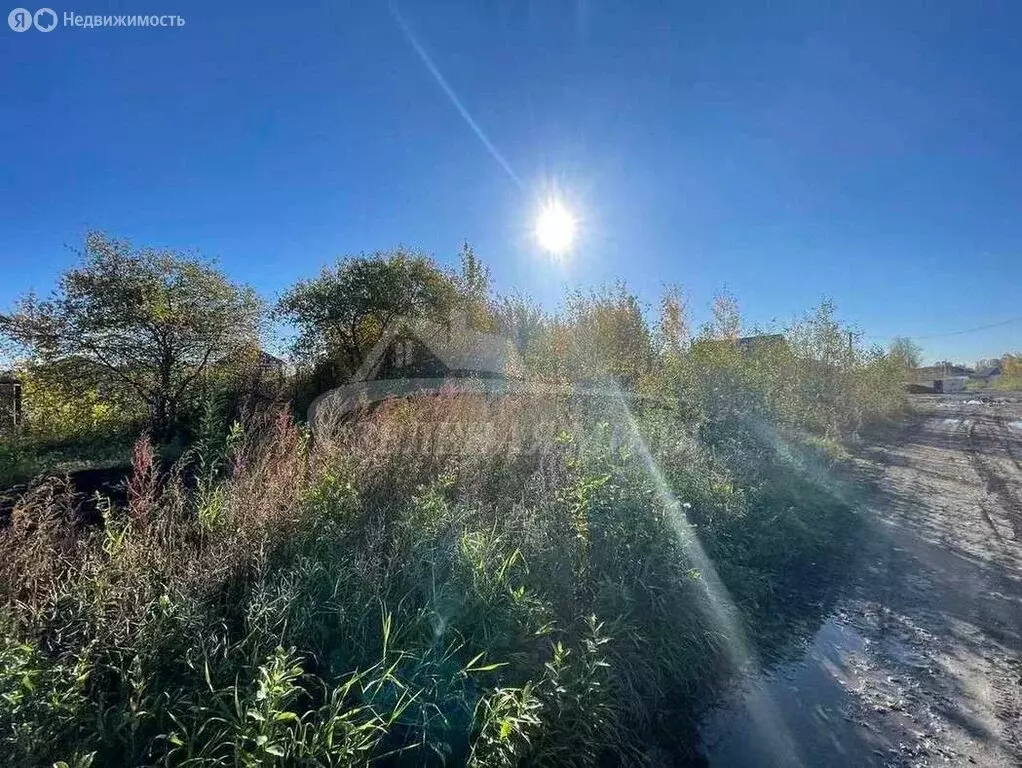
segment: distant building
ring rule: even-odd
[[[747,350],[762,349],[782,346],[785,342],[784,334],[776,333],[774,334],[761,334],[752,336],[737,338],[737,345],[740,349]]]
[[[411,318],[400,318],[390,323],[347,385],[332,389],[318,397],[309,407],[309,420],[315,430],[320,420],[325,425],[338,418],[343,418],[373,404],[394,398],[456,393],[486,396],[500,395],[527,388],[523,383],[524,367],[517,349],[511,340],[502,336],[480,332],[468,326],[464,318],[456,317],[449,325]]]
[[[8,434],[17,431],[22,425],[22,386],[20,380],[11,373],[0,372],[0,434]]]
[[[493,334],[483,333],[468,327],[463,318],[457,318],[448,325],[417,319],[401,318],[389,324],[352,378],[352,382],[398,379],[427,378],[522,378],[523,367],[517,350],[509,338]]]
[[[964,390],[970,378],[971,371],[965,367],[951,364],[943,364],[915,369],[912,381],[905,383],[910,391],[918,392],[945,393],[960,392]]]
[[[982,360],[977,363],[975,369],[970,375],[970,380],[974,382],[979,388],[993,387],[1003,374],[1003,361],[999,358],[994,359]]]
[[[237,393],[263,400],[273,401],[281,397],[287,381],[287,365],[283,360],[253,345],[243,347],[217,362],[213,368],[230,382]]]
[[[697,338],[692,341],[693,348],[702,348],[708,350],[723,349],[735,347],[743,352],[761,351],[779,348],[786,344],[786,339],[783,334],[777,333],[775,334],[762,334],[732,339],[713,339]]]
[[[1003,362],[1000,358],[994,358],[992,359],[982,360],[977,363],[975,370],[972,374],[974,378],[988,378],[994,376],[998,376],[1002,374]]]

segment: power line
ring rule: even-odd
[[[989,324],[961,330],[932,334],[928,334],[912,336],[880,336],[866,335],[868,338],[876,340],[891,340],[898,338],[906,337],[915,340],[924,340],[962,335],[1000,327],[1018,322],[1022,322],[1022,316]]]

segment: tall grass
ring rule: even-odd
[[[750,627],[765,645],[778,640],[766,630],[800,582],[818,577],[848,540],[853,518],[828,481],[820,458],[760,420],[737,420],[707,437],[685,410],[631,406],[641,433],[629,432],[624,403],[520,396],[487,402],[454,395],[388,405],[312,438],[283,411],[248,421],[246,429],[205,418],[196,447],[163,473],[145,436],[136,444],[126,504],[105,504],[103,527],[83,526],[70,488],[55,479],[36,486],[18,502],[0,544],[0,751],[12,764],[347,765],[371,763],[518,765],[644,764],[655,747],[683,757],[691,748],[691,716],[731,670],[727,642],[714,621],[701,575],[687,557],[684,535],[699,535]],[[642,439],[693,523],[687,534],[672,524],[637,444]]]

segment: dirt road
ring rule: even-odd
[[[831,618],[820,628],[802,660],[758,676],[733,702],[709,717],[701,730],[708,764],[715,766],[805,765],[842,766],[1022,765],[1022,402],[972,396],[943,396],[916,400],[917,415],[902,427],[857,449],[855,462],[863,487],[870,486],[862,510],[868,531],[859,558],[850,563],[850,584]],[[756,709],[774,712],[783,732],[766,737],[757,731]]]

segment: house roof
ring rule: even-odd
[[[511,340],[499,335],[479,332],[469,327],[463,317],[456,317],[448,326],[416,318],[399,318],[388,324],[380,338],[351,379],[352,382],[368,381],[381,365],[385,352],[396,338],[409,336],[418,340],[446,367],[451,370],[496,374],[513,378],[522,376],[523,367],[518,352]]]
[[[785,335],[779,334],[763,334],[732,339],[724,338],[697,338],[693,340],[693,345],[700,345],[713,348],[727,348],[733,346],[743,350],[748,350],[779,345],[785,342]]]
[[[280,358],[265,351],[259,348],[256,353],[255,365],[261,368],[278,368],[282,369],[286,367],[285,361]]]
[[[750,347],[763,344],[776,344],[784,341],[785,336],[780,333],[773,334],[762,334],[738,338],[737,343],[739,347]]]
[[[224,366],[243,363],[252,367],[262,369],[285,369],[287,365],[285,361],[271,354],[260,348],[252,346],[246,346],[234,350],[217,361],[216,365]]]

